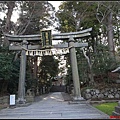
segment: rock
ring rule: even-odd
[[[114,97],[111,93],[110,95],[109,93],[108,98],[114,98]]]
[[[96,92],[98,95],[100,92],[100,91],[96,89],[95,93]]]
[[[93,95],[96,93],[93,91],[90,92],[92,96]]]
[[[103,89],[99,92],[101,93],[105,93],[105,90]]]
[[[94,99],[98,97],[95,95],[92,96],[93,100]]]
[[[113,92],[114,90],[115,89],[111,88],[110,91]]]
[[[114,88],[114,92],[117,92],[118,91],[117,88]]]
[[[109,88],[105,88],[105,91],[109,91]]]
[[[98,96],[98,98],[104,98],[104,95],[100,93]]]
[[[120,98],[120,95],[119,94],[115,94],[115,98]]]
[[[85,99],[90,99],[91,98],[91,94],[86,94],[85,97]]]
[[[108,96],[108,92],[105,92],[104,95],[107,96]]]
[[[86,93],[90,93],[91,89],[86,89]]]
[[[96,96],[97,98],[99,94],[96,94]]]

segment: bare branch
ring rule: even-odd
[[[32,11],[29,17],[29,19],[26,24],[25,22],[26,25],[22,25],[24,26],[22,27],[18,30],[17,29],[17,33],[16,31],[17,35],[19,31],[22,31],[18,34],[21,35],[25,32],[31,21],[33,13],[35,9],[36,2],[34,2],[34,5],[32,6],[34,6]]]
[[[87,56],[84,50],[84,48],[81,48],[85,57],[86,58],[90,68],[91,68],[91,65],[89,57]]]
[[[25,32],[27,28],[30,23],[33,13],[33,12],[35,9],[36,2],[34,2],[34,8],[31,13],[30,18],[26,26],[25,25],[25,29],[19,34],[21,35]]]
[[[103,14],[99,9],[100,9],[100,5],[98,1],[97,14],[96,12],[96,17],[100,24],[101,23],[102,23],[104,19],[104,15]],[[100,20],[98,16],[101,15],[102,19]]]

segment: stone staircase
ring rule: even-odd
[[[65,92],[66,88],[65,90],[65,86],[62,85],[60,86],[55,85],[51,87],[50,92]]]

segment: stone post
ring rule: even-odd
[[[74,87],[74,100],[82,100],[83,98],[81,96],[80,85],[78,71],[77,61],[75,48],[74,45],[74,40],[72,36],[69,38],[70,55],[71,64],[72,70],[72,76]]]
[[[25,99],[25,82],[26,68],[26,53],[25,49],[27,49],[27,43],[29,43],[25,40],[23,40],[22,47],[23,47],[21,53],[20,69],[19,80],[18,93],[18,101],[17,99],[18,104],[24,104],[26,100]]]

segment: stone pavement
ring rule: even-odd
[[[65,101],[63,96],[64,95],[60,93],[62,92],[52,92],[54,93],[50,93],[47,95],[42,95],[42,98],[41,96],[36,98],[35,102],[34,102],[30,105],[26,106],[11,108],[7,108],[0,110],[0,119],[109,119],[109,116],[100,111],[93,107],[88,103],[85,103],[87,102],[77,104],[73,103],[69,104],[69,101]]]

